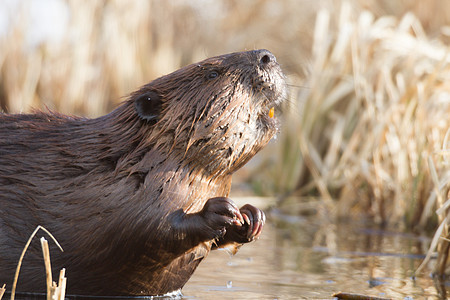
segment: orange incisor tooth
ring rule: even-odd
[[[272,118],[274,117],[274,107],[272,107],[271,109],[270,107],[269,113],[269,117]]]

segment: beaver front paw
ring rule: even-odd
[[[254,241],[256,239],[260,236],[263,227],[265,222],[265,215],[263,211],[249,204],[245,204],[239,211],[244,221],[245,222],[239,223],[227,224],[224,231],[222,236],[219,236],[219,239],[216,239],[215,244],[212,248],[220,247],[224,247],[228,245],[235,244],[236,247],[240,247],[236,245],[237,244],[242,244]],[[234,250],[233,252],[238,251]]]
[[[239,209],[231,199],[224,197],[216,197],[208,200],[199,215],[201,216],[203,221],[206,226],[203,227],[204,233],[210,240],[224,237],[228,229],[229,228],[242,227],[246,221],[245,220]],[[249,218],[246,214],[245,218],[248,220]]]

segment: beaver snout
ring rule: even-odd
[[[262,67],[263,66],[268,65],[268,64],[276,62],[276,57],[269,51],[265,49],[260,49],[262,50],[255,50],[255,51],[257,54],[258,61]]]

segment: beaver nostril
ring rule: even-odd
[[[275,57],[270,51],[263,49],[259,50],[255,50],[257,56],[255,57],[258,59],[258,63],[262,66],[263,66],[276,62],[276,58]]]
[[[270,56],[266,54],[267,55],[262,56],[261,61],[260,59],[261,63],[266,64],[270,62],[271,60]]]

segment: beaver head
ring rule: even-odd
[[[245,52],[233,53],[210,58],[198,63],[187,66],[172,73],[154,80],[131,95],[130,100],[134,105],[136,112],[144,125],[152,129],[145,139],[145,144],[155,147],[167,153],[174,153],[192,168],[200,167],[211,175],[219,175],[230,174],[242,166],[277,133],[278,123],[273,116],[273,107],[279,105],[286,97],[285,77],[274,55],[265,49]]]

